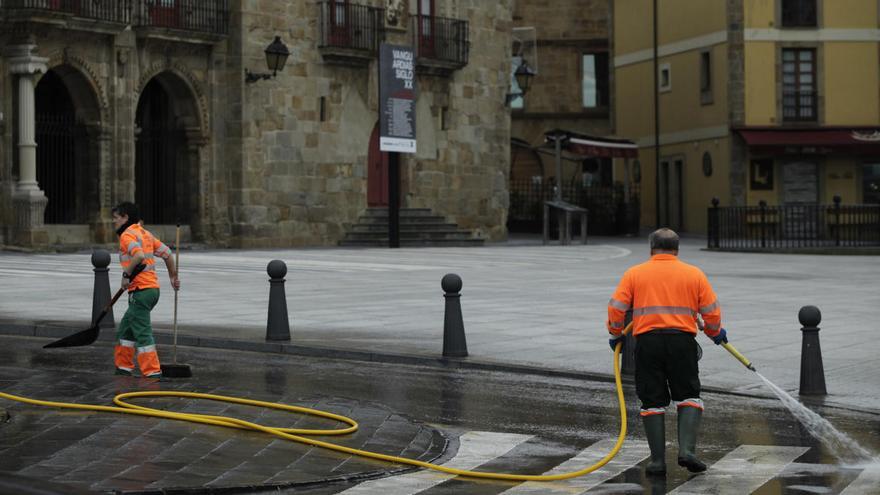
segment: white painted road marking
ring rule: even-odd
[[[480,431],[470,431],[460,437],[460,445],[457,454],[443,466],[453,468],[471,470],[506,453],[518,445],[532,438],[531,436]],[[351,494],[357,493],[391,495],[409,495],[430,488],[457,476],[431,470],[420,471],[365,482],[340,493]]]
[[[669,493],[682,495],[701,494],[724,495],[741,495],[751,493],[783,471],[786,466],[810,449],[806,447],[760,446],[752,445],[741,445],[714,464],[703,474],[693,478]]]
[[[532,481],[523,483],[504,492],[504,494],[543,494],[576,495],[584,493],[593,487],[597,486],[638,464],[650,455],[648,444],[643,441],[627,440],[617,455],[608,463],[599,469],[591,473],[567,480],[547,482]],[[598,462],[610,452],[617,439],[608,439],[597,442],[574,457],[545,473],[549,475],[577,471]]]

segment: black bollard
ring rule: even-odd
[[[291,340],[285,290],[284,286],[287,269],[286,264],[280,260],[272,260],[267,267],[267,272],[270,277],[270,290],[268,312],[266,340],[271,341],[287,341]]]
[[[621,352],[621,373],[627,375],[635,375],[635,362],[634,351],[636,340],[633,334],[633,331],[631,331],[625,335],[624,346]],[[625,313],[624,328],[632,321],[632,308]]]
[[[111,293],[109,279],[109,266],[111,259],[111,255],[107,250],[101,249],[95,249],[92,254],[91,259],[94,269],[95,277],[93,291],[93,300],[92,321],[93,323],[111,300]],[[114,329],[115,327],[113,310],[111,306],[106,316],[99,323],[99,328],[106,329]]]
[[[465,357],[468,355],[460,301],[460,293],[462,286],[462,280],[458,275],[450,273],[444,276],[441,282],[441,286],[444,292],[445,304],[444,327],[443,352],[443,357]]]
[[[827,395],[819,338],[819,324],[821,320],[821,313],[818,307],[812,306],[804,306],[799,311],[798,318],[802,326],[803,333],[800,378],[800,395]]]

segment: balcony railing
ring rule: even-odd
[[[229,9],[228,0],[137,0],[134,26],[140,27],[164,28],[218,35],[228,35],[229,19]]]
[[[319,4],[320,8],[319,18],[320,34],[319,48],[334,48],[361,51],[371,57],[376,55],[384,34],[383,29],[384,9],[375,7],[345,3],[339,3],[335,0],[324,0]]]
[[[413,31],[415,35],[415,47],[417,58],[423,63],[432,61],[447,65],[451,68],[460,68],[467,64],[469,51],[468,24],[466,20],[452,19],[434,16],[416,15],[413,19]]]
[[[130,23],[132,7],[132,0],[0,0],[0,10],[10,14],[21,15],[46,14],[76,17],[100,21],[123,24]]]
[[[824,204],[797,204],[769,206],[762,202],[761,206],[731,207],[711,207],[708,212],[708,248],[713,249],[758,251],[773,251],[818,248],[859,248],[880,246],[880,205],[844,205],[837,201],[832,205]]]
[[[815,122],[818,118],[817,106],[818,96],[816,92],[812,91],[793,91],[783,93],[783,120],[790,122]]]

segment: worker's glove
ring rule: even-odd
[[[722,327],[719,332],[716,336],[712,337],[711,338],[716,345],[719,345],[723,343],[728,343],[728,340],[726,334],[726,330]]]
[[[614,350],[615,352],[617,344],[620,343],[621,345],[621,351],[625,345],[625,336],[626,335],[622,334],[614,338],[610,338],[609,340],[609,344],[613,352]]]

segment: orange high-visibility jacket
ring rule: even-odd
[[[143,252],[145,268],[128,286],[129,293],[135,290],[160,287],[155,270],[155,256],[166,259],[171,255],[170,249],[157,238],[139,224],[133,224],[126,229],[120,237],[120,265],[127,270],[131,262],[132,257],[139,252]]]
[[[721,310],[715,294],[704,273],[698,268],[681,261],[674,254],[655,254],[648,261],[632,267],[625,272],[609,303],[607,327],[611,335],[618,336],[623,331],[626,310],[633,309],[633,335],[638,335],[660,328],[671,328],[697,334],[696,317],[701,314],[705,325],[704,331],[708,337],[715,337],[721,329]]]

